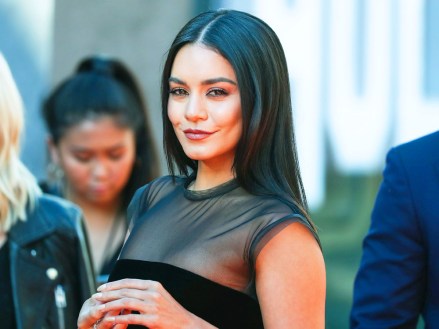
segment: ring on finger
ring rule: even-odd
[[[103,320],[102,319],[99,319],[94,323],[93,328],[94,329],[98,329],[98,327],[99,323]]]

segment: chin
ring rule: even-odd
[[[188,155],[189,158],[194,161],[205,161],[210,159],[210,157],[203,156],[197,155],[192,155],[194,156]]]
[[[89,199],[93,202],[97,204],[108,204],[117,202],[117,198],[113,197],[115,196],[105,195],[97,195],[95,194],[89,197]]]
[[[199,151],[189,151],[187,152],[185,151],[186,156],[195,161],[199,161],[206,160],[210,159],[212,157],[211,154],[207,154],[207,152]]]

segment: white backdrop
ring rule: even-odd
[[[325,199],[325,168],[330,160],[326,155],[331,154],[334,164],[339,171],[346,174],[367,174],[383,170],[386,151],[392,146],[421,136],[439,129],[439,103],[436,97],[427,97],[423,86],[425,67],[425,51],[428,47],[424,32],[429,28],[424,16],[425,0],[271,0],[240,1],[229,0],[222,3],[223,7],[249,11],[264,20],[275,30],[282,42],[288,61],[293,91],[292,97],[300,159],[305,186],[311,208],[317,208]]]

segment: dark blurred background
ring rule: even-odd
[[[0,0],[0,48],[10,64],[26,105],[26,134],[22,152],[23,160],[38,178],[45,178],[47,154],[45,143],[45,131],[39,114],[41,102],[52,87],[73,71],[77,62],[85,56],[96,53],[106,54],[120,58],[136,73],[144,90],[150,111],[153,132],[158,148],[162,150],[160,99],[160,74],[167,49],[176,33],[189,18],[204,10],[223,7],[248,11],[265,20],[278,34],[284,46],[288,61],[293,92],[294,113],[300,160],[312,215],[320,230],[327,267],[327,329],[347,329],[352,293],[352,285],[361,255],[361,242],[368,228],[370,213],[381,177],[386,151],[392,146],[439,129],[439,1],[429,0],[230,0],[226,1],[192,0]],[[166,174],[165,162],[161,151],[161,173]]]

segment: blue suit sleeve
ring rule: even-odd
[[[419,315],[422,309],[425,296],[425,288],[426,256],[414,205],[407,173],[397,149],[392,149],[388,154],[382,182],[372,211],[370,228],[363,242],[363,253],[360,266],[354,284],[354,291],[350,322],[350,328],[361,329],[371,328],[378,329],[388,329],[392,328],[407,329],[416,328]]]

